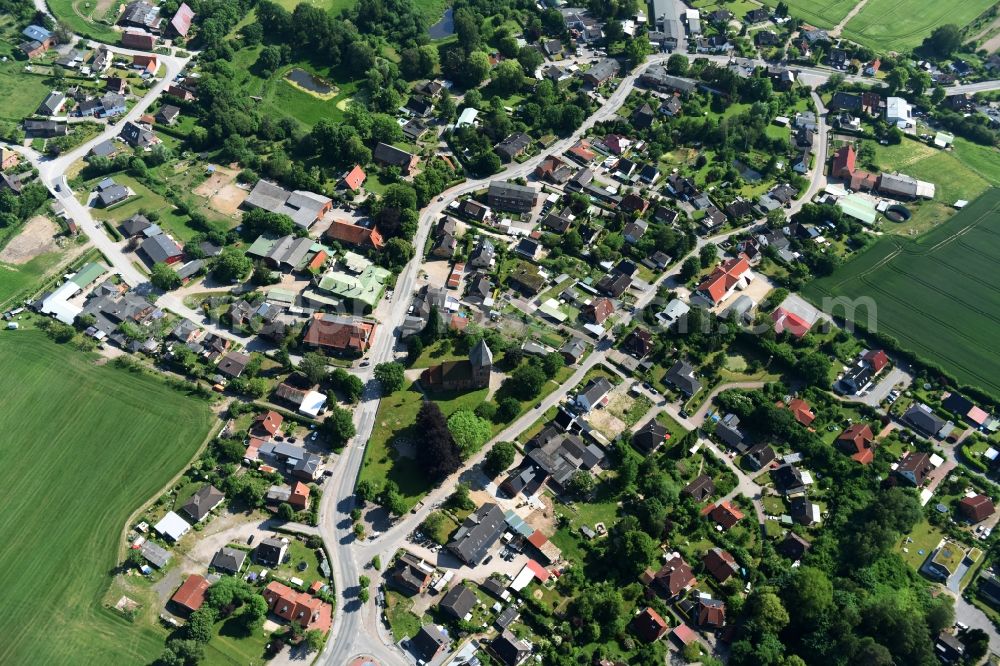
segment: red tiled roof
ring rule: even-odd
[[[660,638],[667,631],[668,626],[665,620],[651,607],[648,607],[633,618],[631,625],[636,634],[645,642],[650,643]]]
[[[209,582],[202,576],[197,574],[193,574],[188,577],[171,598],[171,601],[180,606],[193,612],[198,610],[203,604],[206,592],[209,587]]]
[[[991,499],[984,495],[980,494],[975,496],[963,498],[959,504],[960,511],[970,520],[974,522],[979,522],[990,516],[995,512],[995,508]]]
[[[540,531],[536,530],[527,539],[530,544],[536,548],[540,549],[547,541],[548,543],[548,538]]]
[[[308,264],[307,268],[311,270],[316,270],[323,266],[328,258],[328,254],[324,250],[320,250],[313,258]]]
[[[774,324],[774,329],[776,334],[780,334],[786,331],[798,338],[804,337],[812,325],[797,315],[783,308],[779,307],[772,313],[771,317]]]
[[[841,447],[849,451],[853,451],[851,458],[862,464],[869,464],[873,459],[873,449],[870,447],[874,440],[874,435],[870,427],[864,423],[855,423],[848,428],[838,437],[837,441]]]
[[[349,173],[344,176],[343,181],[347,187],[354,191],[358,191],[366,179],[366,174],[360,165],[356,165]]]
[[[888,362],[888,358],[886,352],[882,350],[870,350],[864,355],[863,359],[868,362],[876,373],[880,372]]]
[[[582,160],[588,162],[594,160],[597,154],[592,150],[591,151],[589,142],[581,140],[568,150],[568,151]]]
[[[363,247],[371,247],[378,250],[384,246],[383,238],[376,227],[368,228],[353,224],[349,222],[334,219],[325,234],[328,238],[352,245]]]
[[[289,504],[294,507],[301,510],[307,508],[310,494],[310,487],[300,481],[297,481],[293,487],[288,502]]]
[[[719,548],[713,548],[705,553],[702,557],[702,561],[706,569],[718,582],[722,583],[729,579],[735,572],[736,562],[732,555],[726,551]]]
[[[598,325],[602,323],[614,312],[614,305],[608,298],[599,298],[592,302],[586,309],[586,310]]]
[[[376,327],[376,323],[360,320],[351,320],[335,317],[328,319],[324,313],[315,313],[310,323],[304,338],[305,343],[340,351],[345,351],[349,350],[362,353],[370,347]]]
[[[674,628],[672,635],[685,646],[688,645],[697,640],[697,636],[693,630],[685,624],[683,623]]]
[[[726,295],[750,269],[749,261],[746,255],[742,254],[739,257],[722,262],[702,283],[698,285],[697,290],[708,296],[713,303],[719,303]]]
[[[807,402],[799,398],[793,398],[787,407],[792,411],[795,418],[798,422],[805,426],[809,426],[815,418],[815,416]]]
[[[857,191],[868,191],[873,190],[877,182],[877,176],[869,172],[862,170],[855,170],[849,175],[850,189]]]
[[[856,153],[851,145],[841,146],[835,153],[832,166],[832,172],[835,177],[845,178],[849,178],[855,169],[856,159]]]
[[[262,429],[272,436],[279,430],[283,422],[283,417],[280,413],[270,410],[269,411],[256,417],[254,421],[254,427],[258,427]]]
[[[973,423],[981,426],[989,416],[987,412],[977,406],[973,406],[966,415],[966,418]]]
[[[317,629],[325,633],[329,630],[332,622],[332,609],[330,605],[306,593],[298,592],[279,582],[273,580],[265,589],[263,595],[272,611],[278,616],[288,621],[297,623],[306,630]]]

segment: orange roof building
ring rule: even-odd
[[[667,632],[669,627],[666,622],[660,614],[650,607],[648,607],[633,617],[631,625],[634,632],[638,635],[640,639],[647,643],[651,643],[657,640]]]
[[[745,287],[752,278],[749,261],[745,253],[736,258],[730,259],[723,262],[696,288],[696,292],[713,304],[718,304],[731,294],[734,289]]]
[[[309,507],[310,490],[309,486],[298,480],[293,487],[289,497],[288,502],[293,508],[300,510],[305,510]]]
[[[268,412],[258,415],[254,420],[252,429],[259,432],[262,431],[268,435],[273,436],[280,430],[284,417],[279,413],[270,409]]]
[[[273,580],[265,589],[263,595],[273,613],[279,617],[289,622],[295,622],[307,631],[315,629],[325,633],[330,629],[332,622],[332,606],[306,593],[296,591],[283,584]]]
[[[850,455],[856,462],[866,465],[873,461],[873,449],[874,435],[870,427],[864,423],[855,423],[845,430],[836,440],[837,446]]]
[[[155,74],[159,67],[158,58],[154,55],[147,55],[137,54],[133,56],[133,67],[141,69],[151,74]]]
[[[583,308],[583,313],[591,319],[596,324],[601,325],[614,311],[614,305],[612,301],[606,298],[598,298]]]
[[[180,608],[188,612],[198,611],[204,602],[206,592],[210,585],[207,579],[197,574],[193,574],[188,577],[171,598],[171,601]]]
[[[367,228],[341,220],[334,220],[325,233],[326,238],[357,247],[381,250],[384,246],[384,240],[376,227]]]
[[[591,163],[596,157],[596,153],[591,148],[589,142],[584,140],[580,140],[569,149],[568,153],[579,160],[585,163]]]
[[[808,427],[814,421],[815,416],[807,402],[799,398],[794,398],[789,403],[788,407],[792,412],[796,420],[801,424]]]
[[[888,356],[884,350],[870,350],[864,354],[863,359],[865,361],[870,365],[875,374],[879,373],[888,363]]]
[[[856,153],[851,145],[845,145],[838,149],[834,155],[831,172],[835,178],[850,179],[851,175],[855,171],[856,157]]]
[[[344,176],[341,181],[341,185],[346,188],[356,192],[361,188],[367,177],[366,174],[360,165],[355,165],[353,169]]]

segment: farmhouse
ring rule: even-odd
[[[697,583],[692,569],[679,553],[674,553],[666,559],[662,567],[658,570],[647,569],[640,577],[640,583],[649,588],[665,599],[673,599],[685,591],[694,587]]]
[[[315,346],[323,350],[339,353],[351,353],[359,355],[367,351],[372,342],[377,323],[351,317],[345,317],[331,314],[315,313],[309,323],[304,339],[305,344]]]
[[[368,249],[381,250],[384,246],[383,237],[375,226],[365,227],[341,220],[333,220],[325,233],[327,239],[339,242],[350,246]]]
[[[419,161],[419,157],[408,152],[385,143],[379,142],[373,153],[373,160],[378,164],[382,166],[392,166],[398,168],[403,176],[409,176]]]
[[[271,581],[265,589],[263,595],[273,613],[284,620],[297,623],[305,630],[318,630],[325,633],[329,630],[332,623],[332,606],[306,593],[298,592],[277,581]]]
[[[308,229],[332,208],[332,200],[325,196],[306,191],[297,190],[290,192],[275,184],[260,179],[242,205],[247,209],[259,208],[272,213],[288,215],[299,228]]]

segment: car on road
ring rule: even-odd
[[[370,366],[370,360],[366,359],[363,359],[359,365],[361,367],[366,367]]]
[[[250,545],[254,542],[255,536],[255,535],[251,534],[247,539],[246,543],[248,544],[246,545]]]

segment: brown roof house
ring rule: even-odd
[[[492,369],[493,358],[492,353],[485,341],[481,340],[471,351],[467,360],[448,361],[424,370],[420,379],[421,383],[426,389],[434,391],[466,391],[484,388],[488,386]]]
[[[683,488],[681,492],[699,502],[702,502],[710,498],[715,492],[715,487],[712,478],[706,474],[702,474],[696,478]]]
[[[873,451],[874,435],[870,427],[864,423],[855,423],[846,429],[836,440],[837,447],[856,461],[865,465],[873,461]]]
[[[927,453],[914,451],[907,454],[899,463],[896,469],[896,474],[910,483],[915,486],[921,486],[928,474],[932,471],[933,467],[930,461],[930,457]]]
[[[697,582],[691,568],[679,553],[673,553],[658,571],[647,569],[640,577],[640,582],[646,586],[652,589],[664,598],[670,599],[695,586]]]
[[[702,557],[702,562],[706,569],[719,583],[723,583],[738,572],[739,568],[733,556],[725,550],[715,547],[705,553]]]
[[[669,627],[666,622],[660,614],[650,607],[647,607],[641,612],[634,616],[630,624],[632,629],[643,642],[651,643],[659,639],[667,632]]]
[[[209,581],[203,576],[197,574],[193,574],[188,577],[171,598],[170,600],[182,613],[187,614],[199,610],[204,602],[206,592],[210,585]]]
[[[959,509],[963,516],[967,518],[971,523],[978,523],[993,515],[995,511],[994,504],[990,498],[982,494],[978,494],[973,496],[963,498],[959,503]]]

